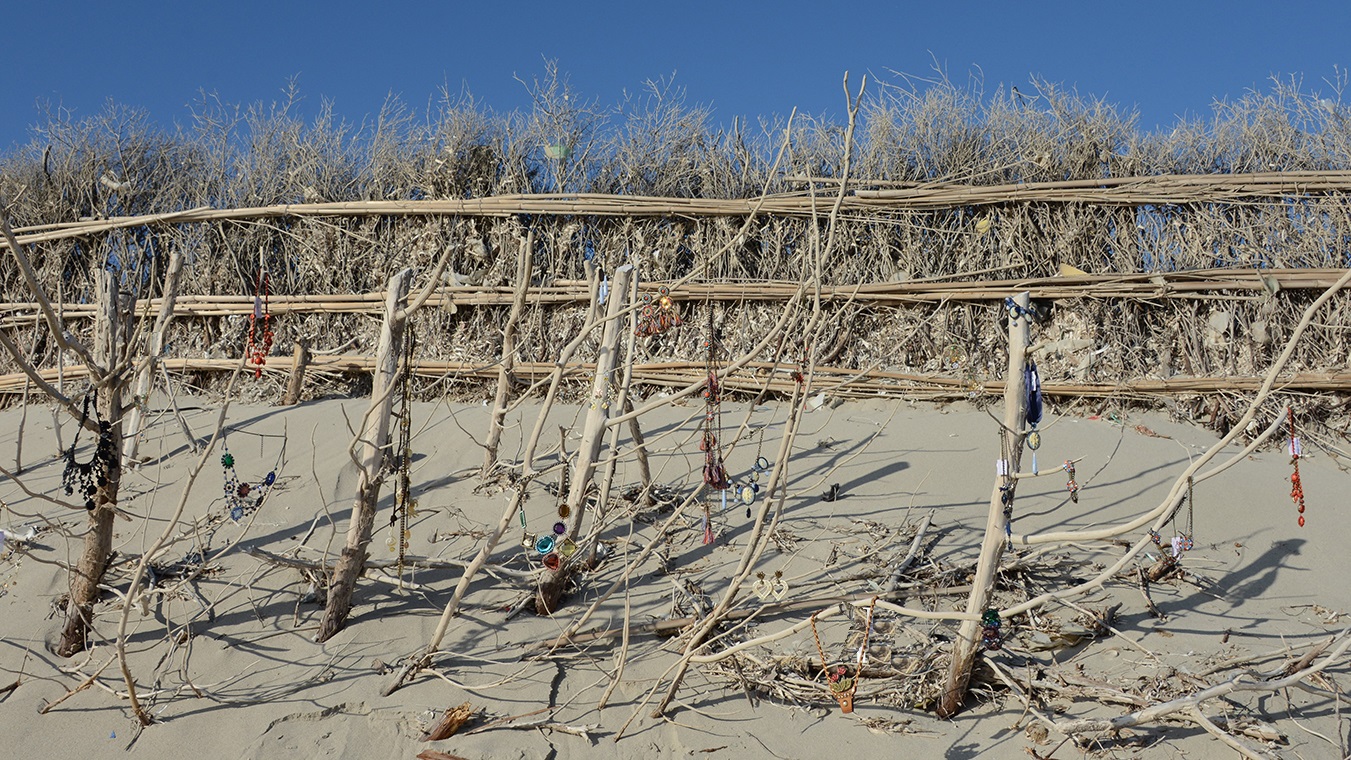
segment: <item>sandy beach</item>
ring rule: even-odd
[[[173,417],[159,414],[141,450],[154,461],[124,476],[122,510],[146,520],[117,521],[116,557],[95,622],[94,647],[70,660],[49,653],[61,622],[51,611],[79,545],[47,525],[81,529],[83,516],[26,495],[8,479],[0,488],[9,511],[0,518],[9,539],[0,560],[0,681],[19,684],[0,696],[4,746],[24,757],[105,757],[128,749],[138,756],[411,758],[427,748],[470,759],[617,757],[1021,757],[1053,751],[1015,694],[987,668],[978,668],[966,711],[945,722],[928,705],[942,672],[933,672],[956,627],[876,610],[869,632],[868,663],[890,674],[860,680],[854,713],[843,715],[806,662],[819,659],[810,627],[718,663],[694,665],[666,719],[651,719],[644,697],[679,655],[683,642],[641,631],[640,625],[697,614],[723,591],[745,547],[745,507],[714,505],[712,545],[702,543],[701,510],[679,519],[624,589],[603,604],[585,630],[632,628],[623,671],[603,710],[596,707],[615,676],[621,636],[522,657],[528,648],[554,637],[617,578],[670,512],[617,498],[603,534],[605,555],[553,616],[509,613],[528,597],[539,557],[521,546],[515,524],[474,582],[433,666],[387,698],[380,695],[401,660],[424,647],[461,572],[457,567],[405,568],[401,589],[392,569],[367,572],[347,628],[322,646],[312,641],[322,609],[306,576],[255,553],[331,562],[345,535],[356,474],[345,450],[364,401],[315,400],[296,407],[233,405],[224,431],[241,480],[277,473],[263,506],[236,523],[226,513],[215,456],[196,482],[174,540],[155,560],[157,583],[130,615],[128,659],[141,699],[157,722],[141,731],[130,716],[113,647],[127,574],[180,497],[193,457]],[[1005,621],[1003,649],[980,655],[1038,688],[1033,705],[1055,719],[1112,717],[1138,709],[1097,693],[1156,699],[1222,682],[1243,668],[1276,672],[1345,627],[1351,603],[1341,536],[1351,530],[1341,497],[1351,478],[1319,450],[1302,458],[1308,525],[1301,530],[1289,494],[1289,458],[1271,446],[1194,488],[1194,548],[1178,562],[1183,571],[1148,587],[1161,619],[1150,612],[1135,579],[1137,562],[1097,592]],[[936,611],[958,610],[984,527],[999,440],[995,420],[971,403],[827,402],[806,414],[790,461],[782,521],[759,568],[782,577],[786,602],[878,594],[927,516],[929,524],[897,604]],[[1021,487],[1013,529],[1028,533],[1116,524],[1157,507],[1187,463],[1217,440],[1214,432],[1157,415],[1115,409],[1098,417],[1058,416],[1050,409],[1038,455],[1042,474]],[[477,478],[487,406],[422,402],[414,406],[412,483],[419,506],[410,528],[409,556],[468,562],[508,497]],[[1211,718],[1263,721],[1283,737],[1270,745],[1291,757],[1334,758],[1348,730],[1334,700],[1297,690],[1234,695]],[[1124,550],[1111,542],[1009,552],[997,596],[1004,605],[1089,578]],[[642,418],[655,480],[683,497],[699,479],[698,426],[703,406],[678,404]],[[723,629],[714,650],[785,629],[833,609],[816,627],[828,658],[851,658],[866,618],[825,601],[802,609],[766,610]],[[1161,723],[1126,730],[1097,749],[1063,745],[1054,756],[1229,757],[1234,752],[1192,723]],[[62,470],[48,412],[33,407],[23,437],[24,485],[37,493],[58,493]],[[725,423],[763,429],[771,448],[786,417],[785,401],[727,406]],[[467,702],[474,717],[450,739],[424,743],[419,738],[447,709]],[[552,523],[553,497],[537,482],[525,510],[534,533]],[[214,407],[180,398],[187,424],[201,437],[214,428]],[[502,450],[516,450],[537,409],[526,406],[510,415]],[[386,488],[370,554],[391,561],[385,521],[392,501]],[[12,457],[21,409],[0,413],[0,451]],[[752,435],[728,455],[729,471],[746,473],[758,452]],[[1109,626],[1076,638],[1086,616],[1119,604]],[[1077,459],[1078,503],[1069,500],[1061,461]],[[618,494],[640,478],[627,458],[615,474]],[[571,427],[582,409],[559,405],[549,423]],[[96,675],[91,684],[41,716],[36,712]],[[746,593],[735,609],[754,609],[761,601]],[[189,583],[175,581],[198,565],[205,569]],[[839,499],[821,498],[836,483]]]

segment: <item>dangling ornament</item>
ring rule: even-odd
[[[1068,492],[1071,499],[1074,503],[1078,503],[1080,487],[1076,480],[1076,471],[1074,462],[1070,460],[1066,460],[1061,468],[1067,473],[1068,478],[1066,486]]]
[[[1031,467],[1033,475],[1039,474],[1039,470],[1036,453],[1041,443],[1041,436],[1037,427],[1042,420],[1044,410],[1040,378],[1035,361],[1029,360],[1025,363],[1024,374],[1024,381],[1026,396],[1026,422],[1030,429],[1026,436],[1025,440],[1032,453]]]
[[[223,453],[220,460],[223,470],[223,497],[226,503],[229,518],[236,523],[260,507],[275,483],[276,475],[275,471],[270,472],[256,485],[240,480],[236,468],[236,460],[228,447],[228,443],[222,438]]]
[[[814,638],[822,664],[822,668],[826,673],[828,686],[832,695],[840,706],[842,713],[851,713],[853,709],[853,702],[864,668],[877,597],[873,597],[869,606],[864,626],[862,642],[858,650],[852,674],[848,667],[842,664],[833,667],[829,666],[816,624],[816,613],[810,619]]]
[[[1295,422],[1293,414],[1293,408],[1287,407],[1287,414],[1289,437],[1288,450],[1291,458],[1292,474],[1290,478],[1291,486],[1291,498],[1297,508],[1298,516],[1298,525],[1302,528],[1305,524],[1305,500],[1299,468],[1299,461],[1302,455],[1302,444],[1296,433]]]
[[[270,309],[270,286],[268,273],[264,268],[256,279],[253,310],[251,314],[247,339],[246,355],[247,361],[255,365],[254,376],[261,379],[262,369],[273,346],[274,335],[270,325],[271,320]]]
[[[640,299],[639,313],[635,331],[636,337],[645,337],[657,335],[684,324],[679,315],[679,309],[666,286],[660,286],[655,296],[650,292],[644,293]]]
[[[92,389],[84,396],[81,415],[72,444],[63,454],[65,464],[62,475],[62,483],[65,494],[69,496],[78,493],[86,509],[92,512],[96,506],[95,498],[98,488],[106,486],[113,469],[119,466],[119,454],[113,441],[111,423],[102,419],[98,410],[97,389]],[[90,419],[91,407],[98,432],[94,453],[87,462],[78,462],[75,457],[80,433]]]
[[[982,615],[981,623],[982,627],[982,644],[987,651],[999,651],[1002,647],[1002,635],[1001,631],[1002,625],[998,610],[989,607]]]

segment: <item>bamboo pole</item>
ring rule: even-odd
[[[961,278],[974,275],[959,273],[938,281],[883,282],[821,287],[821,296],[826,301],[849,300],[865,304],[889,305],[953,301],[996,302],[1027,289],[1035,299],[1116,298],[1147,300],[1186,300],[1217,293],[1266,293],[1272,290],[1325,290],[1346,270],[1339,268],[1277,269],[1229,268],[1172,272],[1121,272],[1010,279]],[[274,296],[268,305],[273,314],[380,314],[384,294],[376,292],[361,294],[323,294]],[[794,296],[798,283],[769,281],[690,283],[681,284],[681,294],[690,300],[781,302]],[[176,316],[200,318],[250,314],[253,307],[251,296],[179,295],[175,300]],[[457,308],[509,306],[515,301],[517,288],[465,286],[450,293],[430,293],[426,304],[434,307],[453,302]],[[587,304],[590,294],[589,282],[559,281],[550,286],[531,287],[530,304]],[[42,321],[42,305],[37,302],[0,302],[0,327],[9,329]],[[61,304],[61,319],[89,319],[97,311],[92,304]],[[163,298],[141,299],[135,309],[154,311],[162,308]],[[642,290],[651,292],[665,283],[655,281],[643,283]]]
[[[329,587],[326,606],[316,641],[327,641],[344,627],[351,610],[355,585],[362,572],[367,555],[383,473],[383,456],[387,448],[395,387],[397,383],[406,318],[401,317],[411,287],[413,271],[405,268],[390,278],[386,306],[386,315],[379,341],[369,409],[364,416],[362,429],[349,451],[358,465],[358,484],[346,540]]]
[[[966,610],[968,618],[962,622],[954,642],[952,655],[937,711],[940,717],[950,717],[959,711],[965,696],[975,656],[980,626],[978,621],[969,617],[979,614],[989,606],[992,596],[996,572],[1006,546],[1004,506],[1003,475],[996,475],[990,498],[986,529]],[[1010,457],[1003,465],[1008,473],[1019,473],[1026,411],[1024,368],[1029,338],[1030,316],[1014,313],[1010,317],[1008,363],[1004,397],[1005,411],[1001,436],[1001,461],[1006,451]],[[1025,292],[1013,297],[1019,308],[1026,309],[1029,304],[1029,295]],[[1006,498],[1013,499],[1017,481],[1013,479]]]
[[[818,366],[816,372],[826,383],[823,390],[844,398],[899,398],[962,399],[974,394],[984,396],[1002,395],[1006,386],[1003,379],[979,379],[974,388],[964,379],[938,374],[920,374],[878,369]],[[1047,382],[1041,387],[1045,396],[1071,398],[1140,398],[1228,392],[1254,392],[1263,384],[1262,376],[1177,376],[1169,378],[1135,378],[1112,382]],[[720,381],[726,388],[754,393],[764,390],[787,395],[794,384],[785,366],[771,362],[745,362]],[[676,361],[634,364],[633,382],[644,385],[683,388],[707,376],[703,363]],[[1337,370],[1288,373],[1277,378],[1277,388],[1286,392],[1351,392],[1351,370]],[[496,379],[499,370],[485,363],[415,359],[412,370],[416,376],[435,379],[451,374],[464,378]],[[314,356],[310,365],[311,371],[333,375],[371,373],[375,366],[374,357],[356,355]],[[588,373],[595,367],[590,363],[518,362],[513,369],[517,377],[537,380],[551,377],[556,370],[567,375]],[[175,372],[229,372],[234,365],[230,359],[170,359],[160,362],[161,370]],[[26,373],[0,374],[0,394],[22,395]],[[294,357],[269,357],[264,373],[290,373]],[[65,367],[65,378],[81,379],[89,376],[82,364]],[[55,368],[36,372],[36,377],[54,382],[58,372]],[[614,418],[627,423],[632,412]]]
[[[811,218],[816,210],[812,198],[797,194],[779,194],[740,199],[683,198],[591,193],[548,193],[507,195],[462,199],[355,201],[213,209],[206,206],[182,211],[26,227],[15,231],[20,245],[95,235],[129,227],[227,221],[320,217],[509,217],[523,215],[617,217],[744,217],[757,214]],[[1351,171],[1333,170],[1238,174],[1162,175],[1081,180],[1070,186],[1059,181],[982,186],[937,182],[906,188],[855,191],[846,196],[847,183],[841,186],[841,211],[882,213],[1018,203],[1090,204],[1112,206],[1212,203],[1230,203],[1251,199],[1316,196],[1351,192]]]

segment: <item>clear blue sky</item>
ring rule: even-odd
[[[843,110],[840,82],[844,70],[893,80],[895,71],[927,77],[936,61],[960,84],[979,70],[988,87],[1025,84],[1034,75],[1139,111],[1144,130],[1167,128],[1182,114],[1208,116],[1215,99],[1234,98],[1278,74],[1301,76],[1306,88],[1336,98],[1326,80],[1351,63],[1351,3],[1154,0],[1023,2],[763,2],[463,2],[255,2],[15,2],[7,9],[0,76],[0,152],[29,140],[43,98],[80,116],[96,114],[108,98],[144,109],[159,123],[183,122],[200,89],[237,103],[275,100],[293,76],[310,109],[328,97],[339,115],[354,123],[375,112],[391,91],[420,109],[443,87],[471,92],[480,103],[500,111],[526,106],[525,90],[514,78],[542,74],[544,57],[555,59],[578,93],[612,104],[647,80],[674,75],[690,102],[711,105],[718,123],[729,124],[733,116],[785,114],[792,108],[839,117]]]

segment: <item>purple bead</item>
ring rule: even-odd
[[[561,521],[555,523],[553,527],[554,533],[561,536],[565,533],[567,529],[565,524]]]

